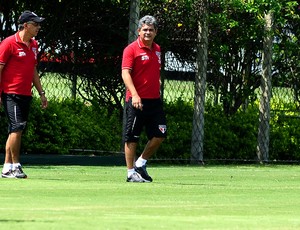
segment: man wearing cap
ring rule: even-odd
[[[38,33],[41,27],[40,23],[45,19],[38,16],[33,12],[29,11],[24,11],[19,18],[19,31],[3,40],[0,44],[0,79],[1,99],[8,121],[8,137],[5,150],[5,160],[2,171],[2,178],[27,178],[27,175],[23,171],[20,162],[20,155],[21,137],[24,129],[25,129],[28,118],[30,105],[32,98],[32,85],[34,85],[41,98],[42,108],[46,108],[48,104],[47,98],[45,96],[36,67],[37,63],[38,45],[37,41],[33,39]]]

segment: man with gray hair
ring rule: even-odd
[[[5,149],[5,158],[1,176],[4,178],[27,178],[20,164],[20,151],[22,134],[26,127],[32,98],[32,85],[34,85],[40,96],[42,108],[46,108],[48,104],[47,98],[45,96],[45,92],[42,87],[37,68],[38,44],[34,38],[40,30],[44,18],[40,17],[33,12],[26,10],[21,15],[19,18],[19,31],[3,40],[0,44],[0,85],[1,101],[8,120],[8,136]]]
[[[127,182],[152,182],[152,179],[147,172],[146,167],[147,160],[152,156],[159,147],[167,135],[166,117],[163,108],[163,104],[160,95],[160,81],[161,53],[160,46],[153,41],[157,33],[157,20],[152,16],[147,15],[139,20],[138,29],[138,36],[137,40],[128,45],[123,51],[122,66],[122,78],[126,87],[126,103],[125,107],[126,111],[125,149],[125,157],[127,168]],[[136,150],[141,133],[144,127],[147,135],[148,141],[141,155],[136,159]]]

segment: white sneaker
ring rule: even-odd
[[[143,182],[148,182],[142,178],[141,175],[135,172],[129,177],[128,177],[126,181],[129,182],[138,182],[142,183]]]
[[[2,172],[1,177],[4,178],[16,178],[12,171],[13,170],[8,170],[10,171],[4,172],[6,173]]]
[[[24,179],[28,177],[27,176],[23,171],[21,166],[16,167],[13,171],[12,169],[12,173],[15,177],[16,178]]]

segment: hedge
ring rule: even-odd
[[[41,154],[103,154],[121,151],[122,133],[122,121],[118,112],[110,113],[104,108],[96,108],[77,100],[49,101],[49,107],[43,111],[40,107],[40,100],[34,98],[27,127],[22,140],[22,153]],[[251,106],[245,111],[241,111],[230,117],[224,115],[221,107],[207,105],[205,109],[204,152],[204,159],[233,159],[256,160],[256,153],[258,122],[258,110],[257,106]],[[181,159],[186,160],[190,159],[193,112],[193,104],[180,100],[164,105],[167,114],[168,136],[154,157],[154,159]],[[270,160],[300,160],[300,120],[296,117],[272,114],[270,128]],[[3,153],[7,136],[7,123],[2,108],[0,127],[2,131],[0,135],[0,145]],[[141,152],[147,139],[143,134],[137,152]],[[86,151],[70,152],[71,149],[90,150]]]

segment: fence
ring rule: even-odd
[[[163,99],[167,102],[174,101],[181,99],[192,103],[194,107],[193,128],[191,132],[191,161],[195,163],[203,162],[204,142],[205,104],[212,102],[215,104],[221,104],[225,102],[220,99],[220,93],[213,94],[207,87],[213,85],[215,88],[215,83],[207,82],[207,78],[211,73],[207,72],[207,64],[209,47],[208,32],[209,26],[207,20],[208,1],[199,1],[198,12],[199,19],[198,24],[197,38],[195,43],[197,52],[193,53],[197,56],[186,60],[179,59],[172,51],[165,50],[164,57],[164,64],[162,72],[162,87]],[[257,159],[260,161],[269,161],[270,129],[270,122],[278,116],[283,116],[287,118],[298,118],[298,101],[295,85],[282,83],[273,88],[271,83],[272,67],[272,45],[273,40],[272,27],[272,14],[265,14],[265,31],[267,32],[264,38],[263,44],[260,80],[260,89],[255,90],[257,98],[253,103],[259,103],[259,111],[257,131]],[[70,80],[70,77],[60,73],[46,73],[42,75],[42,81],[49,98],[73,98],[78,97],[77,93],[80,88],[81,82],[85,80],[79,75]],[[141,9],[139,1],[131,0],[128,38],[128,42],[133,41],[136,37],[137,23]],[[294,107],[285,108],[284,104],[294,104]],[[190,43],[184,35],[181,40],[186,40],[186,44]],[[228,83],[228,89],[232,86]]]

